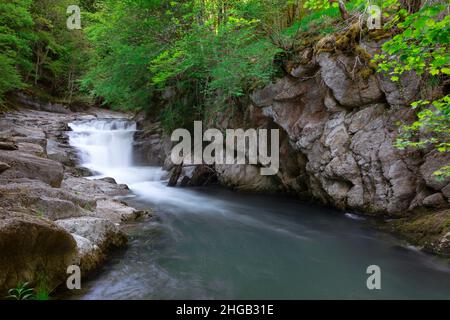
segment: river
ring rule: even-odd
[[[286,197],[237,193],[220,187],[178,188],[167,187],[164,172],[158,167],[133,166],[133,137],[137,127],[133,122],[115,119],[93,120],[71,123],[70,142],[80,153],[83,165],[99,175],[91,178],[110,176],[118,182],[128,184],[133,194],[126,200],[137,208],[154,210],[155,216],[124,226],[129,238],[129,248],[114,253],[102,269],[83,283],[83,289],[72,297],[78,299],[371,299],[450,298],[450,264],[448,260],[428,255],[404,245],[396,238],[373,228],[373,222],[328,208],[308,204]],[[381,290],[369,290],[365,283],[369,276],[365,271],[370,264],[381,268]]]

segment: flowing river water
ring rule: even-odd
[[[70,142],[80,153],[82,165],[97,173],[99,177],[114,177],[118,183],[126,183],[134,195],[126,200],[137,208],[154,210],[156,216],[127,225],[125,229],[129,237],[129,248],[114,253],[105,266],[94,276],[82,283],[83,289],[71,297],[80,299],[331,299],[450,298],[450,261],[428,255],[403,245],[395,238],[370,227],[371,223],[356,216],[278,196],[241,194],[218,187],[184,188],[167,188],[163,170],[157,167],[133,166],[133,140],[136,124],[127,120],[105,119],[71,123]],[[381,290],[369,290],[365,283],[369,276],[365,271],[370,264],[381,267]]]

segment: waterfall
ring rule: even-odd
[[[134,134],[136,130],[136,123],[131,121],[120,119],[109,119],[97,120],[79,121],[68,124],[72,131],[69,135],[70,144],[80,151],[81,164],[85,167],[101,174],[105,174],[113,169],[127,168],[132,166],[133,158],[133,144]]]

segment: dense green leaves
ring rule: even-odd
[[[450,54],[449,50],[450,36],[450,16],[445,12],[449,9],[444,4],[435,4],[429,6],[425,6],[415,13],[410,13],[405,9],[399,10],[392,18],[400,32],[383,45],[383,54],[376,55],[374,60],[379,62],[379,71],[389,74],[392,81],[399,82],[401,75],[406,72],[413,72],[425,79],[429,78],[441,80],[450,74]],[[420,100],[412,103],[411,107],[417,111],[417,120],[410,124],[406,124],[400,127],[400,134],[395,145],[402,149],[407,147],[420,148],[432,146],[439,152],[450,152],[450,94],[434,101]],[[450,166],[445,166],[434,173],[440,178],[450,175]],[[386,27],[393,28],[392,22]]]
[[[0,3],[0,93],[0,105],[3,101],[3,98],[5,93],[15,88],[23,87],[21,72],[25,72],[31,70],[31,65],[29,58],[31,54],[31,50],[29,42],[33,36],[31,32],[33,21],[29,9],[31,5],[31,1],[27,0],[17,0],[13,1]]]

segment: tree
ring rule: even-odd
[[[31,63],[30,59],[31,53],[30,42],[33,36],[31,31],[33,25],[33,21],[29,11],[32,2],[28,0],[13,0],[15,1],[3,2],[0,3],[0,68],[1,72],[0,81],[0,104],[4,103],[4,96],[6,92],[14,89],[23,87],[24,85],[22,78],[23,74],[31,69]]]

